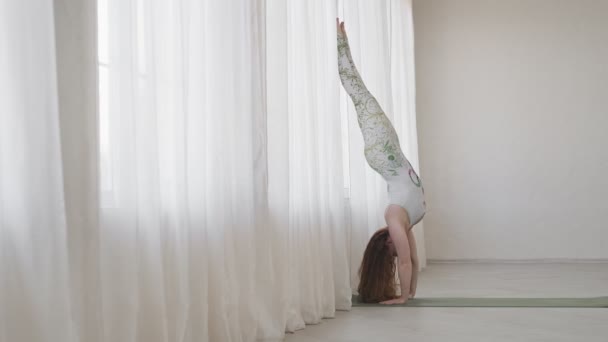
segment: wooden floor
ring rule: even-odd
[[[319,325],[310,326],[286,337],[286,342],[308,342],[331,341],[335,342],[416,341],[474,342],[479,341],[586,341],[608,342],[608,309],[553,309],[531,308],[448,308],[366,307],[353,309],[349,312],[338,312],[336,318],[325,320]],[[432,264],[420,274],[417,297],[581,297],[608,296],[608,263],[537,264],[523,263],[508,264],[466,263]]]

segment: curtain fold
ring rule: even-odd
[[[368,234],[378,227],[384,208],[382,183],[364,163],[358,128],[350,120],[349,151],[344,151],[342,113],[348,109],[337,78],[335,29],[336,3],[324,1],[236,0],[193,1],[135,0],[1,0],[0,5],[0,71],[0,94],[4,109],[0,115],[0,341],[52,341],[172,342],[282,340],[285,332],[304,328],[351,306],[351,286]],[[398,131],[415,143],[411,86],[411,64],[395,67],[412,50],[386,24],[401,17],[388,13],[390,2],[345,2],[347,24],[366,80],[390,109],[388,113],[407,112],[407,117],[395,123]],[[349,152],[350,164],[346,171],[342,164],[344,153]],[[350,198],[344,198],[344,185],[350,183]],[[396,11],[410,11],[406,1]],[[348,21],[355,12],[362,18]]]
[[[252,336],[281,337],[284,331],[258,331],[258,312],[273,304],[273,297],[257,297],[258,275],[270,272],[269,256],[264,257],[264,242],[275,239],[266,227],[265,196],[266,186],[264,87],[263,80],[263,1],[127,1],[107,0],[109,29],[107,66],[109,85],[108,134],[111,176],[108,205],[101,210],[101,239],[102,277],[102,292],[117,294],[104,297],[104,315],[107,337],[114,341],[177,341],[207,338],[211,341],[249,340]]]
[[[419,159],[417,126],[414,48],[414,29],[412,0],[390,1],[388,9],[392,15],[389,21],[390,59],[390,81],[394,115],[392,119],[399,135],[402,149],[417,173],[421,175]],[[426,267],[427,262],[424,229],[424,222],[422,221],[415,226],[413,231],[417,242],[418,256],[421,269]]]
[[[9,1],[2,0],[0,4],[0,91],[0,114],[0,342],[23,341],[75,341],[74,330],[67,247],[67,227],[64,202],[55,56],[54,22],[52,2],[47,0]]]
[[[96,0],[83,0],[75,2],[70,0],[54,0],[55,33],[57,80],[63,175],[70,278],[70,290],[76,339],[91,342],[102,341],[102,324],[100,311],[101,303],[99,249],[99,202],[98,181],[99,177],[98,152],[98,142],[97,59]]]
[[[336,309],[349,309],[351,305],[351,293],[348,281],[347,238],[344,214],[343,179],[341,141],[341,125],[339,111],[339,86],[337,77],[335,31],[335,6],[332,2],[316,0],[312,1],[299,0],[287,2],[285,16],[287,20],[286,49],[287,81],[286,114],[288,118],[289,202],[289,224],[291,285],[289,293],[291,302],[305,323],[318,323],[322,317],[333,317]]]

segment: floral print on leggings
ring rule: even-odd
[[[347,38],[338,33],[338,65],[341,82],[354,103],[360,128],[363,136],[365,147],[365,156],[368,163],[372,168],[385,178],[399,176],[402,171],[410,168],[409,163],[401,151],[397,134],[393,126],[374,97],[366,87],[360,75],[353,62]]]

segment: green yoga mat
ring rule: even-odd
[[[384,305],[377,303],[364,303],[360,302],[358,296],[353,296],[352,301],[353,307],[376,307],[380,306],[387,307],[525,307],[548,308],[608,308],[608,297],[582,298],[438,298],[416,298],[408,300],[407,304],[389,305]]]

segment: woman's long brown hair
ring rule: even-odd
[[[358,289],[360,300],[363,302],[378,302],[395,298],[396,297],[395,278],[395,257],[391,252],[387,243],[389,236],[388,228],[382,228],[375,233],[370,239],[366,248],[359,271],[360,281]]]

